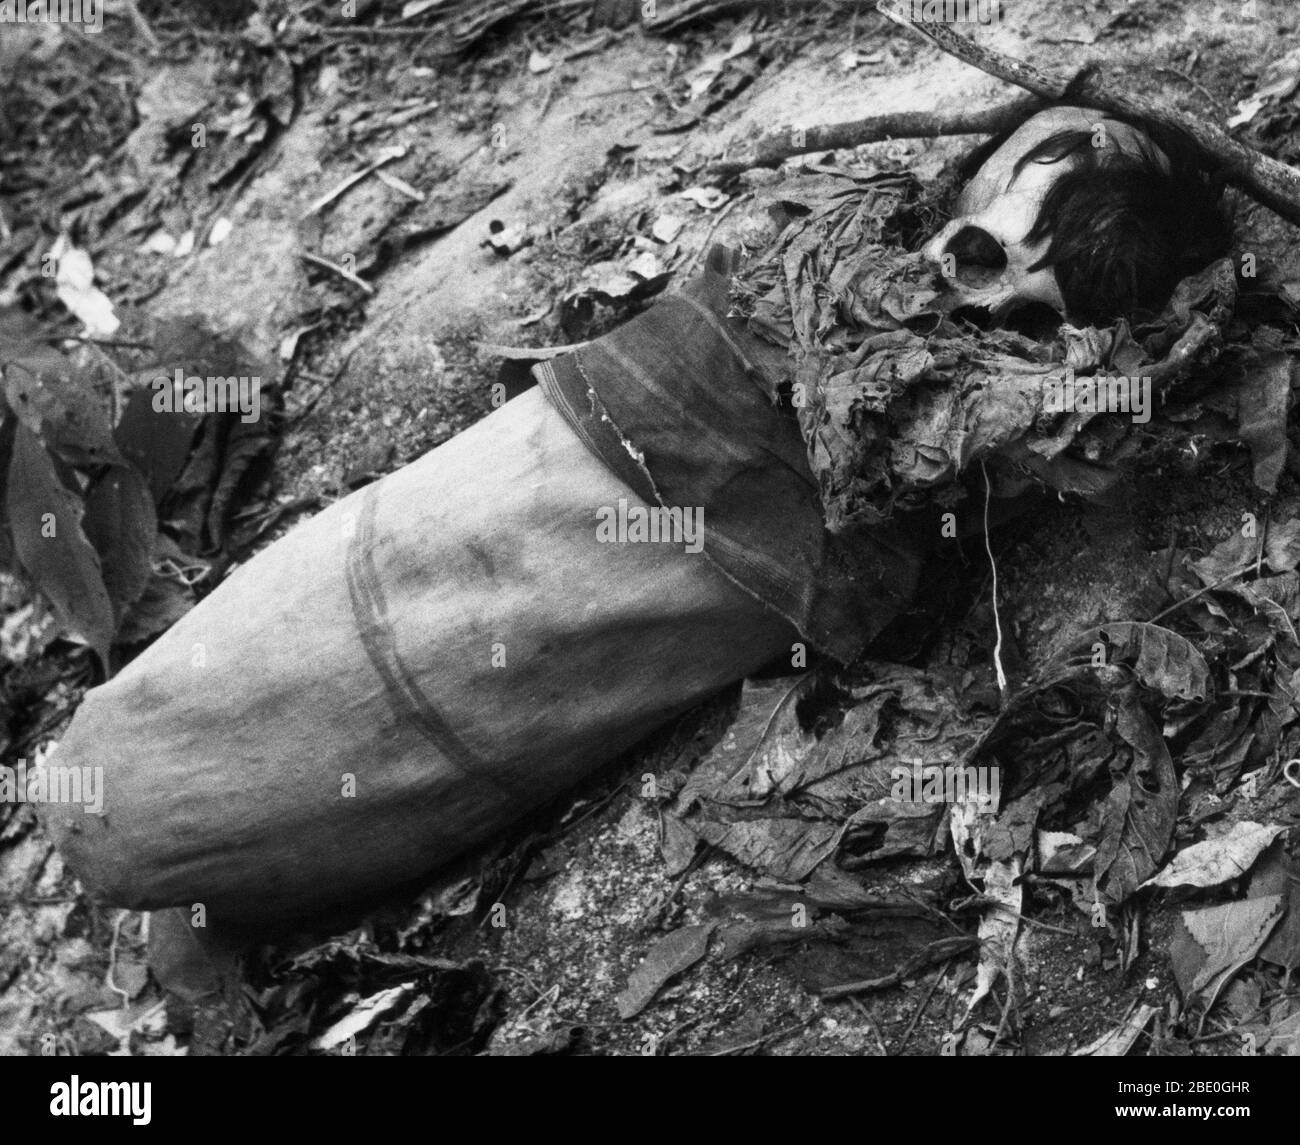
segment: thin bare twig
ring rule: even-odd
[[[135,0],[123,0],[123,4],[132,25],[136,32],[146,43],[151,54],[157,55],[161,53],[162,47],[160,43],[147,20],[140,11]]]
[[[703,240],[682,271],[682,278],[688,277],[706,256],[712,244],[713,238],[725,218],[732,212],[745,196],[739,196],[723,206],[718,212],[711,224]]]
[[[1249,566],[1226,575],[1215,582],[1202,588],[1169,606],[1145,622],[1155,624],[1173,612],[1214,590],[1253,571]]]
[[[769,1034],[761,1035],[744,1043],[714,1051],[704,1056],[724,1056],[741,1052],[748,1049],[756,1048],[769,1042],[774,1042],[799,1032],[816,1020],[814,1015],[785,1028]]]
[[[894,971],[879,978],[867,979],[825,988],[818,992],[822,998],[833,999],[860,993],[891,988],[898,985],[906,978],[936,963],[949,961],[958,955],[979,945],[979,939],[974,936],[964,936],[959,938],[948,938],[935,941],[910,958]]]
[[[917,1024],[927,1008],[940,982],[946,974],[953,960],[949,959],[943,966],[935,977],[921,1002],[916,1009],[910,1022],[901,1039],[893,1056],[901,1056],[908,1043]]]
[[[879,1026],[862,1001],[854,995],[850,995],[847,999],[871,1028],[880,1049],[880,1056],[885,1057],[890,1056]]]
[[[368,295],[373,295],[375,291],[373,286],[365,280],[342,266],[320,256],[305,252],[300,252],[300,258],[331,272],[363,290]]]

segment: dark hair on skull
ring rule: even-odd
[[[1053,267],[1071,322],[1104,325],[1118,318],[1159,313],[1180,281],[1229,252],[1233,239],[1231,212],[1224,199],[1224,181],[1191,138],[1178,130],[1132,121],[1142,138],[1138,153],[1104,151],[1094,146],[1094,132],[1082,129],[1061,131],[1040,142],[1016,162],[1016,174],[1030,163],[1057,163],[1072,158],[1074,167],[1055,182],[1045,198],[1026,241],[1050,240],[1045,254],[1029,270]],[[961,174],[968,177],[1011,135],[1011,131],[978,147],[961,165]]]

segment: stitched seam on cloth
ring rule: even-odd
[[[730,579],[781,616],[802,632],[807,630],[811,607],[811,594],[798,589],[790,579],[773,570],[771,562],[755,558],[757,554],[740,543],[714,530],[711,542],[706,540],[704,555]],[[709,550],[710,544],[717,551],[739,564],[750,569],[765,583],[772,600],[747,587]]]
[[[662,499],[647,466],[627,449],[625,443],[629,440],[613,420],[592,385],[576,352],[567,359],[582,380],[588,401],[587,412],[576,409],[558,374],[547,362],[534,368],[544,395],[559,412],[602,467],[649,504],[660,503]],[[631,472],[623,472],[605,455],[602,442],[592,430],[592,425],[604,422],[619,443],[620,457],[631,468]],[[628,479],[634,471],[644,483],[645,488],[640,488]]]
[[[588,347],[590,351],[602,353],[637,381],[643,389],[653,394],[667,409],[677,405],[677,398],[665,392],[639,364],[611,345],[598,342]],[[709,442],[718,444],[728,457],[742,458],[746,456],[744,450],[735,444],[727,434],[719,432],[706,422],[697,418],[693,420],[693,425],[706,435]],[[580,360],[581,355],[574,355]]]
[[[807,627],[803,621],[794,615],[794,611],[764,596],[743,582],[706,550],[703,554],[710,565],[739,590],[759,604],[791,625],[799,636],[807,636]]]
[[[549,401],[559,411],[570,428],[576,433],[593,456],[608,468],[608,463],[602,454],[581,413],[573,408],[551,362],[547,361],[535,364],[532,369]]]
[[[385,696],[398,723],[410,723],[466,777],[488,780],[502,792],[513,797],[517,794],[515,787],[498,777],[485,762],[477,758],[451,729],[445,718],[423,692],[402,661],[388,613],[388,606],[375,562],[375,522],[378,510],[377,485],[372,485],[364,494],[356,530],[349,541],[345,566],[347,586],[357,629],[368,658],[385,685]]]
[[[600,419],[611,427],[629,458],[643,476],[653,494],[655,501],[662,504],[664,500],[644,459],[644,454],[638,449],[639,457],[631,451],[638,448],[615,422],[588,375],[580,353],[575,352],[572,359],[574,366],[587,389],[593,417]]]
[[[773,591],[789,600],[798,602],[802,612],[805,616],[810,596],[799,589],[797,583],[784,574],[784,570],[780,564],[729,536],[714,529],[711,533],[706,523],[704,549],[707,555],[710,544],[762,577]]]
[[[766,374],[748,357],[727,326],[710,307],[690,293],[682,292],[674,297],[690,306],[726,343],[733,353],[749,373],[755,374],[766,381]]]
[[[709,554],[710,543],[739,563],[752,570],[764,580],[773,595],[782,596],[786,607],[773,603],[768,605],[802,630],[810,602],[790,578],[784,575],[780,563],[705,525],[704,553],[720,571],[727,571],[717,559]],[[630,438],[619,430],[606,410],[583,365],[581,353],[575,351],[572,361],[584,382],[593,403],[593,411],[603,414],[615,429],[620,441],[629,442]],[[659,506],[669,507],[644,462],[637,461],[638,467],[645,474]],[[799,619],[789,616],[788,601],[797,601],[799,605]],[[649,382],[649,375],[628,362],[627,367]],[[663,391],[652,384],[645,384],[645,388],[661,396]],[[622,355],[605,347],[610,357],[622,361]],[[748,594],[769,604],[760,593],[747,589]],[[695,424],[714,433],[705,423],[696,419]],[[728,572],[728,578],[740,585],[739,579]],[[723,438],[725,444],[731,446],[730,442]]]
[[[704,556],[710,565],[747,596],[779,616],[801,632],[805,631],[811,604],[808,593],[799,591],[788,577],[783,576],[777,563],[764,559],[738,542],[706,526]],[[608,470],[610,465],[588,431],[586,420],[574,407],[550,362],[535,364],[533,370],[545,395],[596,458]],[[709,550],[712,546],[743,567],[754,570],[762,579],[771,599],[743,582]],[[593,416],[608,415],[602,408],[597,410],[595,404],[599,400],[576,353],[570,360],[587,386],[587,393],[593,404]],[[645,466],[637,464],[654,493],[655,501],[662,505],[663,500]],[[623,433],[613,426],[620,440],[626,440]]]

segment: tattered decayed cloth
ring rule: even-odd
[[[786,224],[766,250],[745,262],[736,252],[715,250],[702,277],[595,342],[534,367],[544,390],[595,454],[653,504],[703,506],[706,555],[734,581],[784,616],[814,645],[847,662],[909,603],[938,529],[936,515],[963,497],[961,482],[976,464],[988,461],[1001,496],[1037,482],[1060,491],[1097,495],[1114,483],[1142,440],[1170,425],[1163,401],[1188,373],[1215,360],[1237,293],[1227,259],[1184,283],[1159,320],[1133,331],[1125,322],[1104,330],[1064,327],[1050,342],[954,320],[934,268],[901,245],[902,232],[933,208],[912,176],[827,172],[793,177],[763,190],[760,203]],[[1095,410],[1053,411],[1052,402],[1071,374],[1123,376],[1149,384],[1156,416],[1149,422]],[[731,271],[729,300],[720,271]]]
[[[923,194],[910,175],[857,176],[829,170],[814,177],[794,177],[763,190],[764,203],[789,220],[774,244],[743,267],[734,280],[734,305],[756,335],[788,351],[794,403],[822,500],[827,528],[835,534],[873,525],[927,501],[980,461],[998,462],[1004,477],[1017,471],[1060,491],[1099,494],[1118,478],[1120,465],[1157,426],[1136,424],[1127,413],[1053,410],[1054,383],[1091,376],[1150,379],[1157,423],[1167,422],[1180,380],[1215,361],[1237,295],[1231,262],[1225,259],[1183,283],[1158,320],[1133,330],[1124,321],[1105,329],[1063,327],[1051,341],[1038,342],[1007,329],[982,330],[950,316],[957,299],[947,296],[932,264],[899,246],[900,234],[913,220]]]

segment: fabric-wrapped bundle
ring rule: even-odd
[[[49,766],[102,768],[103,816],[52,804],[43,813],[72,869],[95,896],[132,909],[204,904],[211,924],[277,921],[363,898],[427,873],[561,792],[677,713],[803,643],[846,663],[909,604],[938,533],[937,515],[972,463],[986,458],[1057,488],[1096,492],[1129,447],[1131,424],[1045,408],[1045,383],[1064,368],[1141,371],[1164,389],[1215,353],[1233,302],[1232,272],[1219,265],[1184,286],[1160,322],[1145,330],[1070,331],[1048,344],[952,321],[923,266],[900,246],[902,220],[917,217],[916,184],[899,175],[864,179],[833,173],[770,190],[771,202],[795,206],[776,244],[746,266],[715,257],[702,278],[601,339],[536,368],[541,384],[415,463],[335,504],[250,561],[112,681],[90,692]]]
[[[254,558],[110,682],[92,691],[47,765],[103,767],[104,814],[51,804],[45,814],[72,869],[95,896],[134,909],[203,903],[212,921],[264,921],[296,916],[413,878],[497,832],[685,708],[789,649],[796,636],[789,624],[683,545],[598,543],[597,510],[624,501],[633,514],[646,503],[585,449],[561,417],[534,389],[411,465],[333,505]]]
[[[204,903],[210,925],[270,922],[365,898],[420,875],[499,832],[686,708],[801,644],[847,659],[907,604],[919,575],[924,544],[885,529],[869,560],[847,568],[826,538],[795,419],[776,409],[758,342],[725,318],[726,280],[712,273],[694,287],[541,371],[544,382],[413,464],[333,505],[243,566],[117,677],[89,693],[49,765],[103,768],[104,815],[55,804],[44,815],[72,869],[96,897],[137,910]],[[644,529],[652,510],[663,528]]]

